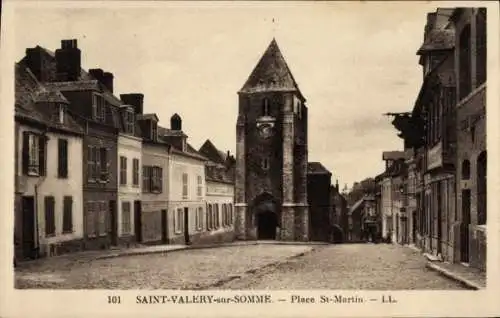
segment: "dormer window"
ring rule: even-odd
[[[105,120],[105,101],[102,95],[95,93],[93,93],[92,98],[92,118],[96,121],[100,122],[104,122]]]
[[[157,139],[158,132],[157,127],[157,122],[153,121],[151,121],[151,140],[156,141]]]
[[[61,124],[64,124],[65,119],[65,115],[66,105],[57,103],[58,104],[54,104],[53,109],[53,120]]]
[[[270,112],[269,109],[269,100],[268,98],[264,98],[262,102],[262,116],[269,116]]]
[[[127,109],[124,113],[125,128],[125,132],[130,134],[134,134],[134,128],[135,118],[134,113],[132,109]]]

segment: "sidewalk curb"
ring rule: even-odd
[[[130,252],[128,251],[118,252],[110,254],[97,256],[92,258],[91,260],[100,260],[123,257],[132,256],[136,256],[154,254],[165,254],[174,252],[179,251],[188,250],[192,250],[207,249],[225,247],[251,246],[256,245],[274,245],[307,246],[328,245],[328,243],[318,242],[306,242],[302,243],[298,242],[269,242],[247,241],[249,242],[235,243],[205,244],[201,245],[190,245],[176,248],[168,249],[169,248],[150,251],[144,251]]]
[[[426,262],[426,267],[439,273],[440,274],[461,284],[467,288],[473,290],[480,290],[484,289],[484,287],[463,277],[452,272],[437,265],[432,262]]]

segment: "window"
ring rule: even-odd
[[[127,158],[123,156],[120,156],[120,185],[126,185],[127,183]]]
[[[219,218],[219,204],[215,204],[214,207],[214,228],[217,229],[220,227]]]
[[[233,224],[233,209],[232,204],[230,204],[228,205],[229,209],[229,225],[232,226]]]
[[[269,111],[269,102],[268,98],[264,98],[262,102],[262,116],[269,116],[270,112]]]
[[[460,35],[459,42],[459,98],[462,99],[468,95],[471,91],[471,38],[470,25],[466,25],[462,31]]]
[[[71,196],[64,196],[63,203],[63,233],[72,233],[73,231],[73,217],[72,212],[73,200]]]
[[[182,176],[182,197],[183,199],[187,199],[188,197],[188,175],[185,173],[183,173]]]
[[[133,159],[133,184],[134,186],[138,186],[139,184],[139,159]]]
[[[135,124],[134,114],[133,110],[128,110],[124,112],[125,132],[129,134],[134,134],[134,122]]]
[[[107,235],[106,218],[107,209],[106,206],[106,202],[104,201],[102,201],[98,203],[99,212],[98,213],[98,231],[100,236],[105,236]]]
[[[201,176],[197,176],[197,195],[199,198],[202,197],[202,178]]]
[[[224,227],[228,226],[228,219],[227,210],[227,206],[224,202],[224,204],[222,204],[222,226]]]
[[[470,169],[471,169],[470,165],[470,161],[468,160],[464,160],[462,163],[461,172],[462,176],[462,180],[469,180],[470,178]]]
[[[27,175],[36,176],[44,176],[46,171],[46,159],[45,155],[46,145],[46,137],[42,136],[38,134],[25,131],[23,134],[23,146],[22,150],[23,174]]]
[[[196,229],[198,230],[202,230],[203,226],[203,209],[202,207],[198,207],[197,209],[196,218]]]
[[[67,178],[68,176],[68,141],[65,139],[58,139],[58,177],[61,178]]]
[[[207,230],[211,230],[212,228],[212,221],[211,223],[212,217],[211,219],[212,213],[212,206],[211,204],[207,204],[206,224],[206,228]]]
[[[162,168],[155,166],[156,167],[152,167],[151,186],[151,191],[155,193],[161,193],[162,191]]]
[[[131,203],[127,201],[123,201],[125,202],[122,202],[122,229],[122,234],[130,234],[131,232]]]
[[[53,105],[53,110],[52,108],[53,114],[53,120],[61,124],[64,124],[65,118],[65,110],[66,106],[63,104],[57,104],[57,103]]]
[[[263,170],[268,170],[269,168],[269,160],[266,156],[265,158],[262,158],[261,161],[261,166]]]
[[[55,235],[55,200],[53,196],[46,196],[45,199],[45,235],[47,236],[51,236]]]
[[[156,141],[157,139],[158,132],[157,129],[157,123],[154,121],[150,121],[151,125],[151,140]]]
[[[103,147],[99,148],[94,146],[89,146],[87,156],[87,168],[88,180],[93,182],[96,181],[108,181],[109,177],[109,150]]]
[[[94,93],[92,97],[92,116],[94,120],[100,122],[104,122],[105,120],[105,109],[106,103],[104,99],[101,95]]]
[[[183,216],[184,218],[183,209],[181,208],[179,208],[176,210],[174,226],[175,228],[175,233],[181,233],[183,229]]]

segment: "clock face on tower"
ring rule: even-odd
[[[269,123],[267,123],[259,125],[258,130],[259,128],[259,133],[262,138],[266,139],[272,136],[273,132],[273,125]]]

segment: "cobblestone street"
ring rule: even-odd
[[[274,267],[270,267],[256,273],[217,287],[221,289],[268,289],[272,290],[295,289],[353,289],[376,290],[423,289],[463,289],[462,286],[425,267],[425,261],[421,254],[408,248],[395,245],[379,244],[345,244],[341,245],[331,245],[318,248],[302,257],[293,259]]]
[[[463,289],[460,285],[425,267],[425,260],[418,252],[400,246],[381,244],[355,244],[315,246],[273,245],[260,245],[238,246],[179,251],[171,253],[121,257],[90,261],[69,261],[64,259],[30,264],[16,270],[16,288],[91,289],[95,288],[110,289],[299,289],[446,289]]]
[[[46,288],[71,289],[199,289],[216,284],[235,275],[241,275],[247,271],[252,271],[276,262],[284,261],[288,258],[310,251],[311,246],[275,245],[251,245],[190,250],[171,252],[164,254],[155,254],[114,258],[90,261],[69,261],[62,258],[56,261],[50,260],[44,262],[29,264],[16,270],[16,288]]]

